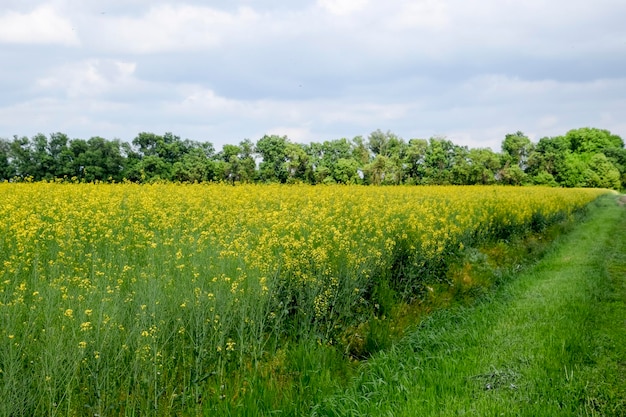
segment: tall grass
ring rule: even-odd
[[[433,313],[390,350],[381,353],[365,364],[346,386],[317,403],[311,415],[338,416],[432,416],[478,415],[483,416],[626,416],[625,333],[623,319],[626,309],[626,255],[626,239],[623,234],[614,234],[626,226],[626,212],[609,199],[603,199],[586,221],[558,242],[541,262],[510,279],[494,293],[471,306],[460,305]]]
[[[362,357],[386,347],[387,316],[397,301],[416,301],[436,291],[449,265],[467,249],[493,239],[504,239],[536,229],[545,222],[569,216],[595,198],[602,191],[488,187],[371,188],[356,187],[173,185],[0,184],[0,395],[8,400],[0,404],[1,415],[103,415],[195,413],[217,412],[245,415],[251,401],[269,411],[281,400],[275,396],[283,384],[298,383],[304,393],[337,374],[348,373],[351,365],[332,360],[337,355]]]

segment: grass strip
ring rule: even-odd
[[[625,416],[626,410],[626,210],[616,204],[616,197],[606,197],[593,204],[586,221],[555,243],[554,249],[540,262],[473,306],[452,308],[434,313],[400,343],[363,364],[362,371],[342,393],[327,398],[311,409],[311,415],[358,416],[456,416],[460,415],[507,416]]]

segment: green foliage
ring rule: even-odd
[[[455,162],[455,152],[457,152],[457,146],[447,139],[441,138],[431,138],[427,149],[424,156],[424,183],[433,184],[444,185],[452,183],[452,174],[451,170]]]
[[[522,185],[526,183],[528,179],[526,174],[518,164],[514,164],[512,165],[506,165],[498,172],[497,176],[500,183],[507,185]]]
[[[278,182],[285,183],[289,175],[286,165],[287,159],[286,151],[289,141],[286,136],[281,137],[276,135],[266,135],[257,141],[256,148],[256,152],[262,157],[262,161],[259,167],[259,177],[262,182]]]
[[[514,134],[507,134],[503,142],[502,143],[503,157],[505,164],[513,165],[517,165],[520,169],[524,170],[528,159],[534,147],[529,138],[519,131]]]
[[[554,176],[546,171],[540,171],[537,175],[533,177],[533,183],[536,185],[544,185],[554,187],[556,187],[558,184],[555,179]]]
[[[334,177],[337,182],[345,184],[354,184],[359,181],[358,170],[358,163],[355,159],[340,158],[337,162],[335,166],[335,170]]]
[[[565,136],[567,141],[569,141],[571,151],[578,153],[602,153],[605,149],[618,148],[624,148],[624,141],[619,136],[611,134],[608,130],[604,130],[595,128],[589,128],[587,127],[568,131]]]
[[[492,184],[622,188],[626,187],[626,150],[622,139],[606,130],[591,128],[572,129],[563,136],[541,138],[536,145],[520,131],[504,136],[501,154],[488,149],[461,147],[442,137],[404,140],[390,131],[375,130],[365,139],[361,136],[301,144],[293,142],[285,136],[265,135],[255,143],[246,138],[237,145],[227,143],[217,154],[211,142],[197,142],[181,138],[169,132],[162,135],[142,131],[129,143],[97,137],[88,139],[70,139],[64,133],[38,134],[31,138],[14,136],[12,140],[0,138],[0,180],[32,180],[123,181],[144,182],[167,181],[190,182],[224,181],[233,183],[264,182],[326,184],[332,183],[377,185],[420,184],[487,185]]]
[[[0,138],[0,179],[8,179],[12,178],[16,175],[15,171],[15,167],[11,164],[9,159],[11,154],[10,152],[11,148],[11,145],[9,141]]]
[[[619,171],[608,159],[604,154],[599,153],[592,156],[589,162],[587,170],[585,170],[585,180],[584,185],[590,187],[619,189],[621,184]]]
[[[467,181],[468,184],[490,185],[496,182],[496,173],[500,166],[500,160],[497,154],[490,149],[479,149],[471,149],[468,154]]]

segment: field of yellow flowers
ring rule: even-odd
[[[401,298],[419,298],[428,286],[440,279],[449,259],[469,247],[539,229],[553,221],[564,219],[599,196],[603,190],[579,189],[480,187],[386,187],[334,186],[123,184],[0,183],[0,394],[2,415],[113,415],[188,409],[221,398],[220,390],[207,388],[209,382],[221,387],[231,374],[270,360],[284,341],[308,337],[320,344],[340,343],[342,333],[381,313],[376,293],[382,280]]]

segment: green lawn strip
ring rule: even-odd
[[[626,210],[616,205],[613,198],[604,198],[594,205],[587,220],[561,239],[542,261],[473,307],[458,307],[435,313],[397,345],[367,362],[359,375],[342,394],[329,397],[313,408],[312,415],[347,415],[442,416],[465,415],[494,416],[522,416],[625,415],[626,315]]]

